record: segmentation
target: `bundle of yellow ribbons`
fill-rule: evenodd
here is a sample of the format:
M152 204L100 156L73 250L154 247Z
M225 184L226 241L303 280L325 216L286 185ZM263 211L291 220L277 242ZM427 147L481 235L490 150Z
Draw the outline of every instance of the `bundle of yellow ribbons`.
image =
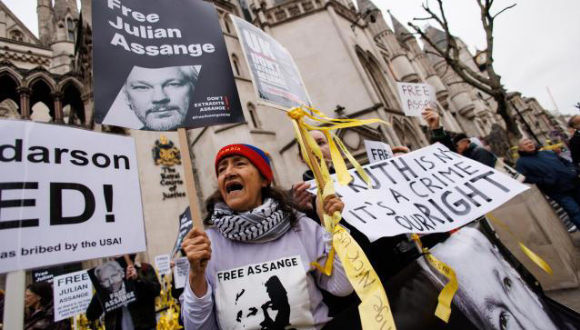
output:
M162 278L163 288L160 295L156 301L156 310L158 311L162 310L157 325L157 330L177 330L182 328L179 324L179 318L180 308L171 294L171 290L172 286L171 281L171 275L164 275Z

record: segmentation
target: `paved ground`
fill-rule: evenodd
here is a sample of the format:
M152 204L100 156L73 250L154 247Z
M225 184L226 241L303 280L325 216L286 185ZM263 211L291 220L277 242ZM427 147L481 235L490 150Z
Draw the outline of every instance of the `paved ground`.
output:
M559 290L546 292L548 296L566 306L580 313L580 288L575 289ZM571 235L576 246L577 250L577 259L580 264L580 231L576 231Z

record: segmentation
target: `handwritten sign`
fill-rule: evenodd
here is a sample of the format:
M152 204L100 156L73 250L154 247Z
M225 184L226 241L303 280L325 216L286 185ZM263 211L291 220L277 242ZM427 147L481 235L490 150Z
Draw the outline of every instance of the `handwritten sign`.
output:
M370 189L353 168L350 172L354 179L346 186L335 185L335 189L346 204L342 214L344 219L367 236L371 242L381 237L390 236L406 233L419 233L424 234L449 231L462 226L493 210L518 194L528 189L528 187L492 168L452 152L441 144L435 144L399 157L363 166L371 181Z
M388 144L378 141L374 141L366 140L364 141L368 159L370 163L374 163L379 161L386 160L393 157L393 153L390 146Z
M428 84L420 83L411 83L397 82L398 91L404 111L406 116L421 116L421 112L426 106L430 105L435 108L436 104L436 95L434 87Z

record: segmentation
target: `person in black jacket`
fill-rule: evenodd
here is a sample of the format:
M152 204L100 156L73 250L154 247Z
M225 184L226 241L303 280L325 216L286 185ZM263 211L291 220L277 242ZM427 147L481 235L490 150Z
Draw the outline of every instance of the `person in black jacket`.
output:
M569 141L569 147L571 154L572 160L575 166L580 166L580 115L574 115L569 119L568 124L569 127L575 131L572 137Z
M491 167L494 168L497 158L495 155L486 149L478 146L474 143L470 141L468 137L462 133L455 135L452 140L450 136L441 126L439 114L434 110L430 108L426 108L422 113L423 118L427 123L431 132L431 143L441 143L448 147L451 150L471 159Z
M470 141L466 134L461 133L456 135L453 139L454 144L458 153L466 157L481 163L490 167L494 168L497 158L495 155L486 149L481 147Z
M134 284L136 300L121 308L116 309L110 312L105 314L105 330L124 330L126 324L132 324L134 330L154 330L157 326L155 307L155 299L160 293L161 287L154 269L150 264L142 263L139 265L128 265L123 257L115 259L125 271L126 275L125 281L130 281ZM93 321L99 318L103 313L103 307L97 295L94 295L87 309L86 314L88 320ZM132 254L129 258L134 262L136 255ZM130 320L124 318L128 313Z
M577 168L570 162L560 157L552 151L539 151L535 143L531 139L525 138L519 142L519 151L520 157L516 163L516 170L525 176L525 183L536 184L541 191L562 206L576 226L580 226L580 183Z

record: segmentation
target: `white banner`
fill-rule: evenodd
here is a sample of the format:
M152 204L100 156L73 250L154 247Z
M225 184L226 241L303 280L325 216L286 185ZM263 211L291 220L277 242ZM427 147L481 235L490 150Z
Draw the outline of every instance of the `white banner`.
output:
M419 233L424 234L449 231L464 225L493 210L518 194L529 188L492 168L452 152L443 145L438 143L399 157L364 166L365 171L370 176L372 185L370 189L354 170L349 171L354 179L348 186L335 185L336 192L340 195L345 204L342 215L345 220L366 235L371 242L381 237L390 236L406 233Z
M155 257L155 262L158 273L161 276L172 273L171 272L170 263L170 256L167 254L163 254L165 255L160 255Z
M374 163L380 161L389 159L393 157L393 153L391 148L388 144L378 141L364 140L366 150L368 159L369 159L369 163Z
M122 254L136 253L146 249L143 217L134 142L132 138L55 125L35 123L28 121L0 120L0 202L0 273L21 269L26 269Z
M55 322L80 314L85 312L92 298L93 285L86 270L81 271L54 277L54 312Z
M420 117L423 109L429 104L432 108L436 108L436 95L434 87L428 84L420 83L413 83L397 82L398 91L404 111L406 116L415 116Z
M176 258L175 261L175 265L173 273L174 284L176 289L180 289L185 287L185 283L187 282L187 278L189 273L189 263L186 257L182 257L180 258Z

